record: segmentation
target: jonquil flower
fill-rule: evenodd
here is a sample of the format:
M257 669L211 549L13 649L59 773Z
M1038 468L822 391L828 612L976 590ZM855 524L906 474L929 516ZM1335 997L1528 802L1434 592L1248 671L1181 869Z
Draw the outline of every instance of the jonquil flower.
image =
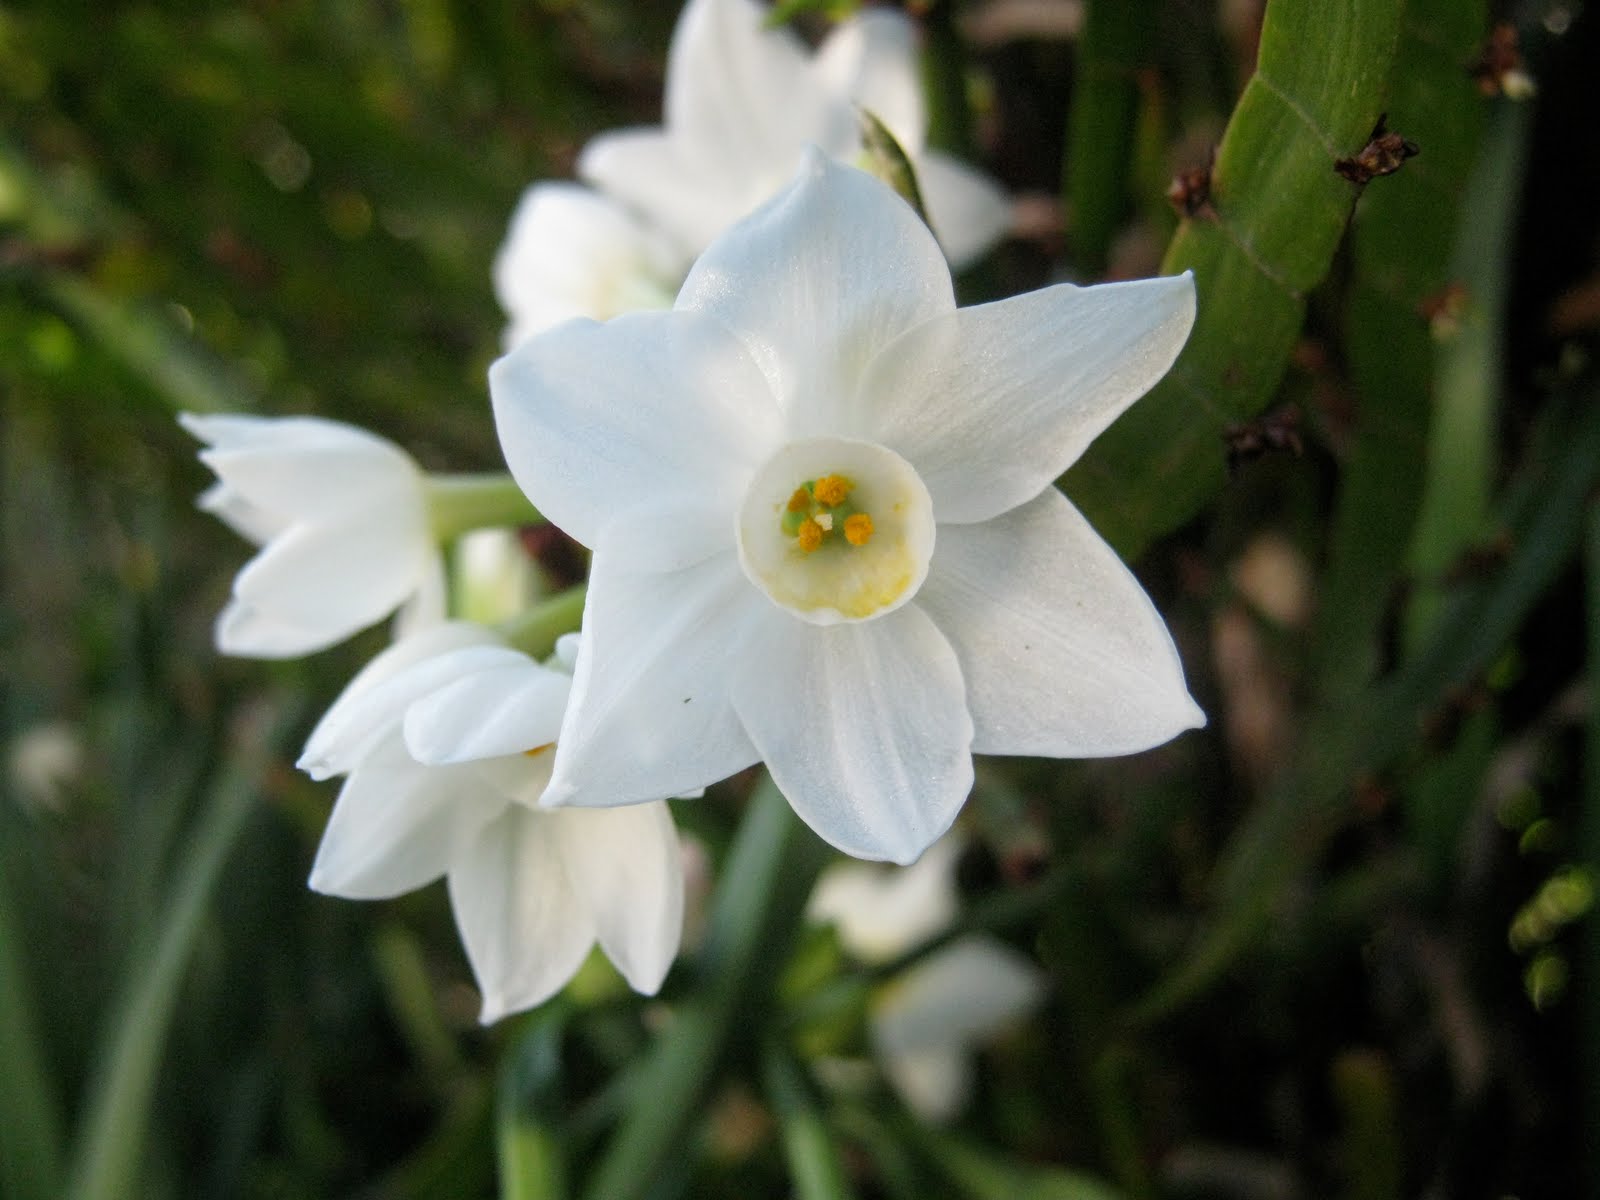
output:
M354 899L389 898L446 876L455 919L482 995L484 1023L539 1004L565 985L597 941L635 991L655 993L676 955L682 928L683 882L679 847L669 810L660 802L606 810L544 810L537 805L550 777L554 744L570 686L571 639L559 647L555 666L545 666L502 644L483 627L449 621L415 633L385 650L355 678L313 731L299 765L318 779L348 774L325 832L309 882L317 891Z
M899 196L868 175L811 152L794 185L714 243L693 267L672 311L567 323L524 344L490 369L501 447L516 479L542 513L593 550L585 635L545 803L608 805L686 792L763 760L797 812L831 844L863 858L910 862L948 828L972 786L972 753L1084 757L1141 751L1203 722L1162 619L1126 568L1052 484L1092 439L1168 369L1193 323L1193 286L1188 276L1080 288L1066 284L971 309L956 309L948 269L931 234Z
M960 267L978 258L1004 234L1011 222L1011 202L991 179L957 160L924 146L927 122L913 26L900 12L872 8L839 25L813 54L787 26L768 27L769 10L751 0L690 0L680 17L668 54L663 127L622 130L601 135L588 142L577 167L583 179L624 201L680 239L692 257L726 228L777 192L789 180L806 145L814 144L836 159L852 163L860 154L859 109L869 110L881 120L913 159L929 216L952 263Z
M207 445L199 457L219 478L198 503L262 549L236 576L231 599L216 622L216 643L222 653L259 658L293 658L329 647L410 603L433 608L441 603L443 586L438 553L431 533L422 472L405 452L388 440L351 425L313 417L272 418L240 415L185 415L179 417L184 428Z
M606 319L632 310L669 307L691 256L684 254L670 238L644 224L614 200L579 184L541 181L525 191L513 215L506 238L495 259L492 276L497 297L511 320L503 339L508 349L527 337L575 316Z
M910 1106L928 1120L943 1122L955 1118L971 1093L974 1049L1038 1005L1046 990L1044 973L1017 951L987 935L973 934L959 938L904 971L876 997L868 1019L871 1043L885 1075ZM939 840L917 863L903 869L844 863L827 869L819 881L808 908L812 919L834 923L844 949L867 964L885 963L909 951L946 929L959 911L954 872L965 841L953 831Z

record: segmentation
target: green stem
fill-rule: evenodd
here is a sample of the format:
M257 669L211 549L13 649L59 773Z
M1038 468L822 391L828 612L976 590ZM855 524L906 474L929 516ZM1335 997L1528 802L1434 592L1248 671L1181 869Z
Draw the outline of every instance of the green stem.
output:
M587 584L580 584L569 588L537 604L501 626L499 631L509 645L535 658L544 658L552 652L558 638L564 634L577 631L581 626L587 590Z
M426 480L426 492L434 536L441 542L452 540L469 531L482 528L543 524L545 519L532 505L511 476L505 473L429 475Z
M149 1120L152 1094L185 971L207 915L216 884L252 811L265 765L296 721L295 705L282 705L267 724L234 756L215 791L167 903L152 954L133 959L133 970L111 1024L86 1108L67 1194L79 1200L111 1200L139 1193L137 1181Z
M587 1200L634 1200L647 1194L671 1159L682 1154L685 1133L697 1119L701 1105L732 1038L760 1024L751 1016L767 999L801 921L809 891L832 852L795 816L771 779L764 779L752 794L715 895L706 944L697 965L698 985L641 1065L632 1099L607 1153L589 1182Z

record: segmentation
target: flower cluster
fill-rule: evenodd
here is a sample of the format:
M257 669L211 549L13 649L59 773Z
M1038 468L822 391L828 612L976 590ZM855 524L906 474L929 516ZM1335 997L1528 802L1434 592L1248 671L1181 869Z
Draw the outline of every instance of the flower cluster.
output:
M667 798L689 795L759 762L821 838L857 857L909 865L948 831L972 786L974 753L1081 757L1138 752L1203 723L1163 621L1133 577L1053 483L1097 434L1165 373L1186 340L1195 305L1188 275L1083 288L1065 284L974 308L957 308L949 269L983 251L1005 227L1005 198L979 174L927 149L910 22L876 9L842 25L813 53L748 0L691 0L673 38L663 128L604 134L583 152L579 172L597 188L539 183L524 197L493 275L513 322L488 380L499 439L516 487L430 476L387 440L316 418L186 417L219 481L201 503L263 548L239 576L217 631L224 652L274 657L314 652L398 610L394 642L354 679L313 732L299 765L317 778L345 777L311 876L313 888L350 898L390 897L444 876L489 1021L559 990L596 942L635 990L654 992L677 953L684 881ZM593 551L580 625L576 593L544 598L504 573L506 541L466 553L463 530L547 520ZM859 105L899 137L921 178L932 227L890 187L855 167ZM890 1022L879 1037L886 1059L958 1076L947 1048L905 1041ZM968 947L929 972L999 971L991 947ZM1015 968L1016 1008L1032 1003L1036 982Z

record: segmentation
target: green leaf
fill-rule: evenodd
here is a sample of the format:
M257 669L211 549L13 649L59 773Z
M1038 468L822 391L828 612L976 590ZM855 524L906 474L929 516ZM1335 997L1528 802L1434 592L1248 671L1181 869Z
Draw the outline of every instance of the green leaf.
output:
M776 1038L770 1038L762 1053L762 1076L764 1091L778 1121L795 1195L801 1200L849 1200L854 1194L848 1183L830 1130L822 1115L802 1068Z
M624 1117L584 1194L591 1200L632 1200L646 1194L668 1161L681 1153L684 1133L693 1124L730 1040L758 1024L755 1017L777 978L816 876L833 852L796 817L770 777L763 779L750 796L738 834L720 873L704 949L696 964L697 985L638 1071Z
M1426 484L1409 555L1418 586L1407 621L1408 643L1416 644L1439 614L1445 575L1461 555L1489 533L1489 498L1497 465L1495 453L1506 307L1510 284L1512 230L1521 192L1530 118L1527 105L1502 103L1493 117L1482 155L1472 179L1465 210L1467 218L1455 246L1451 273L1464 289L1464 306L1458 331L1439 348L1432 428L1426 455Z
M1078 46L1076 74L1063 175L1074 258L1081 268L1097 276L1104 268L1110 245L1129 208L1129 177L1134 156L1133 141L1140 98L1136 72L1149 64L1154 39L1155 11L1151 0L1090 0Z
M134 956L121 998L108 1025L99 1068L92 1081L83 1124L76 1145L68 1194L79 1200L113 1200L140 1192L137 1184L156 1079L187 966L203 926L215 887L254 806L262 773L295 723L296 706L284 703L276 711L255 713L245 741L233 752L192 841L189 855L179 870L148 956Z
M556 1126L561 1106L561 1043L568 1017L565 1001L559 999L528 1017L525 1031L502 1066L496 1120L501 1200L560 1200L569 1194L563 1138Z
M1520 471L1498 505L1497 518L1509 532L1512 552L1500 571L1459 585L1424 647L1400 669L1365 694L1360 704L1328 707L1303 733L1303 754L1232 837L1217 872L1217 911L1197 936L1189 953L1128 1015L1135 1024L1159 1019L1215 983L1281 912L1287 891L1350 814L1349 791L1356 779L1392 764L1412 747L1428 716L1453 690L1488 668L1572 555L1579 538L1587 497L1600 478L1600 396L1593 385L1552 400Z
M1440 297L1453 278L1452 245L1484 235L1476 203L1465 206L1471 220L1459 239L1455 216L1480 137L1484 101L1462 67L1481 38L1486 19L1483 3L1470 0L1409 0L1391 90L1388 126L1421 146L1421 155L1365 193L1358 206L1352 236L1354 275L1348 314L1349 358L1358 403L1355 440L1344 468L1313 640L1313 672L1321 697L1333 703L1349 697L1368 681L1375 666L1378 639L1400 575L1407 563L1409 536L1421 506L1430 414L1438 402L1453 403L1446 380L1435 376L1436 343L1424 306ZM1477 387L1493 388L1493 380L1485 377Z
M1386 86L1398 39L1400 5L1391 0L1352 0L1334 5L1309 0L1275 0L1267 6L1256 73L1246 87L1220 144L1210 187L1215 217L1193 217L1182 224L1161 265L1165 274L1194 270L1198 297L1197 321L1186 348L1168 376L1099 437L1062 484L1104 536L1127 557L1196 514L1224 483L1223 431L1228 424L1254 415L1271 401L1302 325L1306 293L1325 276L1359 190L1336 174L1333 163L1362 149L1384 108Z
M47 1200L60 1194L62 1144L59 1105L46 1068L40 1026L37 1020L28 965L20 952L17 924L11 917L12 892L7 879L0 875L0 1032L0 1186L0 1192L17 1200ZM4 857L0 854L0 871L4 868Z
M1041 1168L1014 1161L995 1153L952 1131L935 1131L907 1122L919 1147L944 1173L961 1194L976 1200L1123 1200L1123 1194L1102 1181L1086 1173L1060 1168Z

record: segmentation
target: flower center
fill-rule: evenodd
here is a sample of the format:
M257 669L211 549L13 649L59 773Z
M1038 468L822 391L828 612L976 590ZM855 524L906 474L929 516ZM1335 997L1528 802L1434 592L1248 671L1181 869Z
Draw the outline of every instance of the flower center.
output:
M864 620L892 611L914 595L926 576L935 536L931 500L915 469L895 452L873 443L837 438L817 438L787 444L756 472L740 509L737 533L740 562L748 578L781 607L807 621L822 625Z

